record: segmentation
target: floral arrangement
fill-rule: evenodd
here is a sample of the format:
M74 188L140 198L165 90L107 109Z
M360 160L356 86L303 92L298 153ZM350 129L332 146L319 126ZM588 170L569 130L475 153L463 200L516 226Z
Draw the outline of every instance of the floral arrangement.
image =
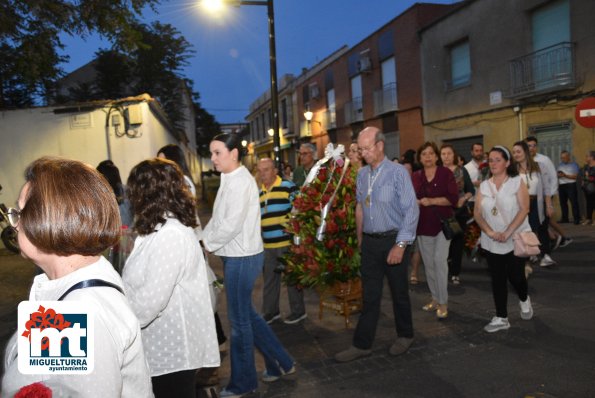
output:
M50 388L39 382L22 387L14 396L14 398L52 398L52 391Z
M300 287L326 287L338 282L346 282L359 277L360 257L357 243L355 219L356 189L357 171L346 161L342 157L342 144L335 150L330 143L325 152L326 156L314 166L294 202L294 211L286 229L294 236L293 243L284 258L285 266L285 279L288 284Z
M481 229L475 221L471 221L473 222L468 223L465 231L464 238L464 248L466 253L471 257L475 256L478 250L479 246L479 241L481 233Z

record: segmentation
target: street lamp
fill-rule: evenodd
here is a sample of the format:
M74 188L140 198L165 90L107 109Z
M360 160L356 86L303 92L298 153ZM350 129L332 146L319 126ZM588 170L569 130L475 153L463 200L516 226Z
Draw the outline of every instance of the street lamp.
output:
M307 133L310 137L312 134L311 127L311 123L313 116L313 112L309 111L311 110L306 110L308 111L304 112L304 116L307 121Z
M203 0L204 5L212 9L219 8L223 4L232 5L238 7L243 5L252 6L267 6L269 41L270 80L270 84L271 104L273 120L273 145L274 159L279 171L280 176L283 172L280 159L280 141L278 99L277 78L276 55L273 0L263 0L259 1L243 0Z

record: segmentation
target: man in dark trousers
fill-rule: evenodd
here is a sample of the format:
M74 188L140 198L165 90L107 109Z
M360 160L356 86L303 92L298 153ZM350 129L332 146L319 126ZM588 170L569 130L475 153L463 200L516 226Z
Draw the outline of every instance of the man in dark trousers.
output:
M413 330L411 308L408 290L409 245L414 241L419 214L419 209L409 173L402 165L391 162L384 154L385 138L381 131L374 127L367 127L358 135L358 148L367 165L359 170L357 181L356 225L358 241L361 248L361 274L363 290L363 306L354 335L352 346L336 355L335 359L339 362L347 362L370 354L379 319L384 277L388 278L388 283L391 293L397 336L396 340L389 350L390 355L400 355L407 351L413 340Z

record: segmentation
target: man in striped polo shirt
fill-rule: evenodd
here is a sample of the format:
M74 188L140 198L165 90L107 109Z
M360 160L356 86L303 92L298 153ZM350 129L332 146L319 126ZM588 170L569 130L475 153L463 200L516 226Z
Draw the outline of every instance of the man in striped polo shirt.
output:
M263 296L263 317L269 324L280 318L279 302L282 266L278 259L285 254L290 245L290 235L285 230L294 197L297 192L297 187L293 182L284 180L277 175L277 170L271 158L262 158L258 164L258 170L262 184L260 188L261 223L262 235L264 246L264 266L263 275L264 279ZM303 291L299 290L293 286L287 286L291 314L283 321L287 324L296 324L307 317L303 297Z

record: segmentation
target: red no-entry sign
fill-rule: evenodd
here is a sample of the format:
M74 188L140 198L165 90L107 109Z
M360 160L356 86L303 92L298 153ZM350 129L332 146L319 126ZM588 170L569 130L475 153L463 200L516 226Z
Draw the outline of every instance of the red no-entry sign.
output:
M575 111L575 118L580 125L584 127L591 128L595 128L595 97L587 97L577 104Z

